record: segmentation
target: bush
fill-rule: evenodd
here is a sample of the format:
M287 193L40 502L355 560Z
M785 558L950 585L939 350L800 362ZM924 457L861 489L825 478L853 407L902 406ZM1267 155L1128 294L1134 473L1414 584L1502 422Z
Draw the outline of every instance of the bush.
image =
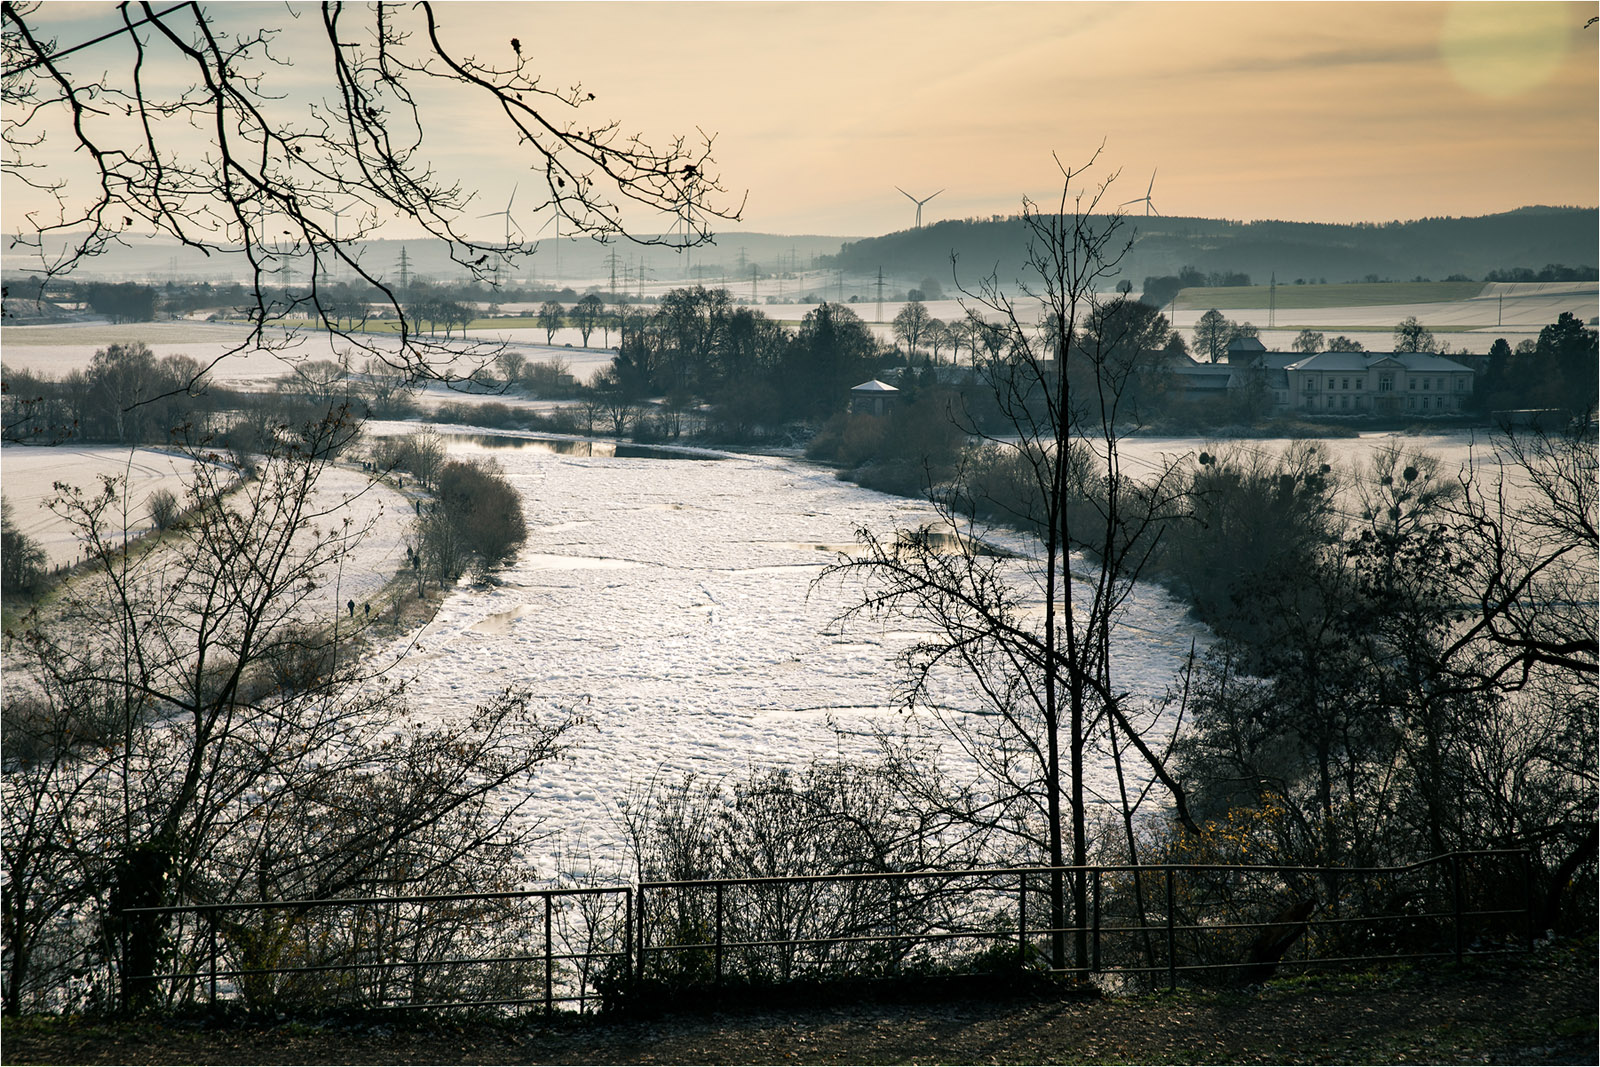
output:
M954 475L966 438L950 411L951 394L941 390L928 390L884 416L838 413L825 424L807 448L807 457L856 470L852 477L864 485L906 495L918 495Z
M146 501L147 511L153 524L158 531L165 531L177 520L179 513L178 499L174 493L164 488L158 488L150 494Z
M47 557L38 544L15 526L10 515L8 502L0 501L0 585L5 593L33 594L41 588L44 582Z
M374 441L370 451L371 460L381 470L408 470L422 484L431 486L444 460L445 447L441 437L431 428L426 428L407 436L380 438Z
M526 527L517 493L494 463L451 461L438 471L439 497L420 523L423 551L441 584L459 578L469 566L476 566L481 575L506 562L526 537Z
M537 361L523 365L520 370L519 381L525 391L533 397L545 399L561 399L574 397L581 393L581 386L570 372L570 366L565 359L557 358L546 361Z

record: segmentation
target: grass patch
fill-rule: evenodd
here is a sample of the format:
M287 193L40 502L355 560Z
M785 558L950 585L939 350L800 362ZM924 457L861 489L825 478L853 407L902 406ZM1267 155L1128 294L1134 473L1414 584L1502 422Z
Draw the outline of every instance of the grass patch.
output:
M1278 310L1303 308L1312 309L1461 301L1476 297L1484 288L1483 282L1409 282L1405 283L1355 283L1320 285L1277 285L1275 299L1267 286L1187 288L1181 291L1175 301L1177 307L1185 310L1266 308L1273 300Z

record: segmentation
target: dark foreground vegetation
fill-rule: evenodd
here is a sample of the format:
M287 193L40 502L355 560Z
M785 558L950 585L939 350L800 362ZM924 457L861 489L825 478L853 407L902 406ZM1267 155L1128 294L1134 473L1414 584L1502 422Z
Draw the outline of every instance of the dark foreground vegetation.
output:
M566 1017L492 1021L457 1015L390 1014L340 1018L89 1020L71 1017L25 1017L8 1021L3 1048L9 1063L484 1063L1398 1063L1594 1063L1596 1051L1596 979L1593 942L1548 945L1535 954L1497 962L1282 978L1248 990L1113 997L1060 989L1010 997L934 996L912 1003L879 1001L708 1009L688 1004L648 1018Z

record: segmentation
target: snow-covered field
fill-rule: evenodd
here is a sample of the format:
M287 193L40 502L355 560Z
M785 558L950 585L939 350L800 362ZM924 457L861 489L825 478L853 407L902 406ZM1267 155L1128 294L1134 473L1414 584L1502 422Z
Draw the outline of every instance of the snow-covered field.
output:
M102 322L6 327L3 355L5 365L57 377L88 367L95 351L111 344L144 341L158 359L171 355L186 355L204 364L216 362L210 373L215 382L239 389L264 390L291 370L286 357L297 361L334 358L354 345L308 335L301 344L281 354L259 350L232 352L246 337L246 328L234 324L187 322L113 324ZM615 351L600 346L603 334L591 334L592 348L581 347L581 334L575 329L557 330L555 344L546 344L543 329L490 329L471 332L474 340L503 340L530 362L564 359L574 376L585 382L609 363ZM376 335L364 339L378 345L394 345L391 339ZM351 361L359 368L367 354L355 351Z
M131 449L116 447L62 445L45 447L7 445L0 449L0 482L15 526L43 548L52 567L81 559L82 547L73 527L47 505L58 494L54 487L57 482L78 488L91 498L99 493L103 476L119 478L122 504L115 508L116 528L106 530L111 536L137 536L152 528L147 511L147 498L160 487L181 498L192 461L180 452L151 448Z
M1465 348L1474 353L1486 353L1495 339L1503 337L1513 346L1523 339L1536 339L1542 327L1555 322L1564 311L1589 324L1600 310L1600 288L1594 283L1488 283L1476 297L1458 301L1327 308L1230 309L1225 313L1231 321L1252 323L1260 329L1260 339L1271 350L1287 351L1302 327L1333 334L1348 329L1371 351L1385 350L1390 344L1389 330L1409 316L1440 333L1437 339L1454 350ZM1180 309L1173 314L1173 326L1189 336L1205 309ZM1276 329L1268 329L1269 321L1276 323Z
M179 451L144 448L9 445L0 450L0 481L15 524L44 548L51 566L76 562L83 550L75 528L47 505L57 494L56 483L77 487L91 498L100 491L102 476L119 478L119 502L111 510L112 525L106 534L137 536L153 529L146 506L150 493L165 487L182 501L193 461ZM375 597L402 563L412 508L400 494L354 469L331 466L320 478L311 505L316 510L349 518L355 528L372 527L361 548L341 574L331 574L307 604L310 611L333 612L353 598L359 605Z

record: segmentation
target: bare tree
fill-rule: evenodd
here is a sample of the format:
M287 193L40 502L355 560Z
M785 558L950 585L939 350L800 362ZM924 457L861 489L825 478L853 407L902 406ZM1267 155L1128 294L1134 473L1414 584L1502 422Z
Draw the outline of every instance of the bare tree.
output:
M932 320L924 304L919 300L914 299L907 302L894 319L892 326L895 336L907 345L908 356L914 357L919 343L925 338Z
M118 7L120 26L87 40L57 41L51 33L76 31L74 22L54 24L51 5L7 0L3 6L4 171L48 205L34 210L13 243L33 251L36 290L140 231L175 238L186 247L241 259L249 280L251 333L237 348L283 348L296 339L290 320L305 320L413 378L461 378L494 357L494 345L443 345L420 335L400 292L356 247L390 217L405 218L445 244L453 261L480 279L534 251L534 242L508 228L503 241L481 241L462 232L476 193L436 170L423 131L464 108L498 119L510 167L530 170L546 180L542 198L525 210L555 212L571 234L693 246L709 238L708 224L739 214L715 202L723 192L712 168L711 137L670 137L658 147L608 121L585 122L592 91L544 85L515 35L497 58L464 55L450 42L460 13L432 4L320 5L315 22L294 17L281 26L236 25L233 12L184 2L159 9L145 2ZM400 322L395 344L356 330L326 296L333 273L364 286ZM274 72L292 66L321 76L320 98L277 91ZM631 210L674 218L653 237L637 237L623 216Z
M942 500L937 526L886 537L860 530L864 553L831 569L833 575L860 575L868 589L849 615L909 615L931 632L905 651L905 699L972 759L983 777L969 787L927 798L972 832L1013 837L1053 867L1085 865L1089 852L1086 758L1096 746L1113 753L1130 747L1172 792L1185 819L1184 799L1115 683L1109 657L1112 629L1173 505L1177 479L1171 467L1137 480L1123 469L1118 442L1136 425L1130 387L1146 354L1123 333L1136 317L1117 313L1126 295L1106 296L1128 244L1117 213L1098 215L1115 174L1080 194L1070 191L1089 169L1061 166L1064 191L1053 214L1025 201L1023 216L1030 238L1022 297L1043 306L1043 320L1027 320L991 276L970 299L1005 339L988 372L1006 431L987 440L988 478ZM1034 550L1024 563L986 553L975 514L992 515L1035 536ZM1064 877L1058 870L1051 887L1052 960L1066 967L1067 897ZM961 680L973 706L956 708L940 698L951 675ZM1087 966L1087 937L1080 920L1074 947L1077 967ZM1082 919L1087 900L1083 878L1072 885L1073 912Z
M353 644L352 621L320 591L336 581L364 531L337 512L320 510L315 481L349 435L349 423L337 413L297 434L280 433L252 480L238 485L214 457L199 456L183 514L160 544L129 547L115 531L128 527L126 497L113 479L97 493L64 492L57 509L75 523L91 553L90 570L31 615L7 648L4 805L6 1012L33 1006L72 1007L92 990L134 1006L161 995L151 975L177 920L124 917L125 907L479 887L500 878L532 828L498 794L555 755L570 719L540 719L525 695L510 692L467 715L427 725L409 720L402 687L383 680ZM241 954L273 933L240 919L219 932Z
M588 347L590 336L601 323L606 308L601 297L594 293L588 293L579 300L573 308L571 317L574 325L579 329L583 347Z
M1461 498L1450 510L1465 542L1464 561L1470 563L1471 590L1478 607L1472 626L1457 639L1457 647L1482 638L1500 652L1493 677L1521 684L1538 667L1552 669L1593 684L1600 650L1593 583L1600 547L1597 535L1597 460L1590 420L1585 416L1561 431L1507 430L1494 439L1495 464L1501 474L1486 486L1464 475Z
M565 310L559 302L554 300L547 300L541 306L537 316L539 327L545 330L547 337L547 344L553 343L553 335L563 326L565 317Z

